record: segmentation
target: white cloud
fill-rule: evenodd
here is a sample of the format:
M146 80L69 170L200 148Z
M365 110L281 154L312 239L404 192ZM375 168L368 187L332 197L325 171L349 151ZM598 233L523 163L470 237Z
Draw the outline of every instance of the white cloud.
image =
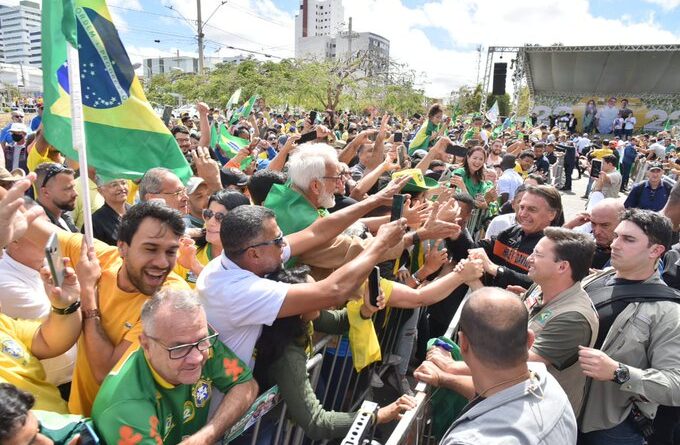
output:
M645 0L646 2L658 5L663 9L667 11L677 8L680 4L680 0Z
M420 80L427 94L434 97L444 97L461 85L474 83L477 76L477 45L520 46L527 43L549 45L559 42L568 45L680 43L680 34L662 28L652 13L641 18L635 11L619 11L626 16L619 19L606 19L590 14L588 0L549 0L540 4L533 0L517 0L502 3L478 0L432 0L416 8L405 7L400 0L344 0L345 17L353 17L354 31L371 31L390 39L390 55L398 61L407 63L418 72L425 72L428 77ZM294 14L279 9L271 0L233 0L218 9L205 29L208 49L205 54L212 57L216 45L210 41L291 58L294 50ZM433 27L444 29L450 41L441 49L428 39L422 28ZM196 19L195 3L182 0L165 0L189 19ZM203 0L203 14L204 20L219 4L218 0ZM680 0L646 0L672 7L679 5ZM220 56L233 56L241 52L223 48L216 54ZM134 52L147 52L157 58L159 51L154 48L137 48ZM485 51L482 55L481 75L484 75ZM117 0L129 6L127 0Z

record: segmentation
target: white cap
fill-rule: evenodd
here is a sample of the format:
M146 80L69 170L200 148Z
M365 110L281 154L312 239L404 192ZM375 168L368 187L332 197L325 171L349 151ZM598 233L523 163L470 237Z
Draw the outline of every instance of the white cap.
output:
M186 185L187 195L190 195L194 193L200 185L200 184L204 183L204 179L200 177L195 177L195 176L190 178Z
M25 124L15 122L11 124L9 131L12 132L17 132L28 133L27 128Z

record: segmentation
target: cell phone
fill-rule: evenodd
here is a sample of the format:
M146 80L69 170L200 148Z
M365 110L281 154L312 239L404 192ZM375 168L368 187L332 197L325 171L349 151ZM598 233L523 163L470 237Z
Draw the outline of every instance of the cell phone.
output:
M369 300L371 305L377 307L378 305L378 299L380 288L379 286L380 270L378 266L375 266L369 275L368 280Z
M446 148L446 153L459 157L465 157L467 154L467 150L464 146L452 144L449 144Z
M94 431L92 427L87 423L83 423L79 433L80 435L79 441L79 445L96 445L100 444L100 440L98 436Z
M591 168L590 177L594 178L598 177L601 171L602 163L602 161L598 159L593 159Z
M401 132L395 132L394 135L394 140L393 138L394 143L401 143L403 140L403 133Z
M297 141L298 145L316 140L317 138L316 130L314 130L309 132L302 135L301 136Z
M56 233L52 233L49 238L45 248L45 254L48 265L50 269L54 285L57 287L61 287L64 279L64 265Z
M529 142L529 135L524 135L523 137L523 141L525 142Z
M393 198L392 204L390 221L394 221L400 219L403 214L403 208L405 200L405 195L400 194L396 194Z
M312 125L314 125L316 121L317 115L317 111L315 110L311 110L309 114L309 118Z

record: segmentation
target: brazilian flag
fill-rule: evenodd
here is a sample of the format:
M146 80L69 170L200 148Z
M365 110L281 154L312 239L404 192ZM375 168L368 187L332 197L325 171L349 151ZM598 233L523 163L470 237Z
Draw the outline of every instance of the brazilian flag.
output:
M150 168L162 166L172 170L185 182L191 175L191 170L174 138L150 106L113 22L104 0L52 0L42 2L42 55L44 98L44 127L46 140L69 158L79 159L72 142L71 121L70 88L68 80L67 49L69 43L78 50L84 121L89 164L97 169L98 175L104 180L120 178L138 179Z

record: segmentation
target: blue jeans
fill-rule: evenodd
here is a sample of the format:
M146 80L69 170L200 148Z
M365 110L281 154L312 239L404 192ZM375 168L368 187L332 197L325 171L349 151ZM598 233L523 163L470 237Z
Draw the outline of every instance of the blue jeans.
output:
M579 444L588 445L643 445L643 436L630 419L626 419L625 421L618 425L609 429L604 430L600 430L582 434Z

